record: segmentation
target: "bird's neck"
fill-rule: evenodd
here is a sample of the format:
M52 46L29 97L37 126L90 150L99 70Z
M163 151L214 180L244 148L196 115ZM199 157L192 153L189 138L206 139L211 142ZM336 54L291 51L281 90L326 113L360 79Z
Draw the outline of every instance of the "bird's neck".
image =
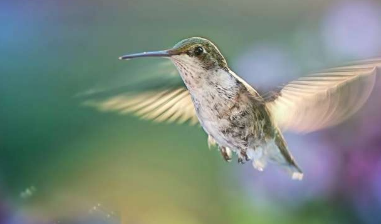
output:
M231 72L223 69L218 68L209 70L199 69L200 70L194 69L186 69L180 68L179 71L182 78L185 84L192 95L203 93L204 94L220 95L223 94L233 94L237 89L238 80L236 78Z

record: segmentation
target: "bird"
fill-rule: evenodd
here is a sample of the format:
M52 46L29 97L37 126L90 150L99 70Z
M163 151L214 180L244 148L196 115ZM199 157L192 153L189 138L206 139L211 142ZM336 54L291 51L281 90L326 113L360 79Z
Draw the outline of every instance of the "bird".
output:
M229 68L226 60L216 45L209 40L201 37L191 37L178 42L175 46L167 50L155 51L123 55L119 60L128 60L137 58L158 57L170 59L176 68L181 78L174 81L163 77L151 87L147 82L145 87L132 87L127 94L122 94L101 100L86 100L85 105L95 107L102 111L117 111L123 114L131 113L146 119L162 122L173 122L194 124L199 123L208 136L208 146L217 148L225 161L230 162L235 153L240 164L250 161L255 169L263 171L269 162L277 164L290 175L292 179L301 180L303 176L303 172L296 162L289 149L282 133L286 131L292 131L298 133L308 133L334 126L346 120L360 109L367 100L371 93L375 83L377 72L381 66L381 58L359 61L345 66L328 69L313 73L290 82L273 91L266 94L261 94Z

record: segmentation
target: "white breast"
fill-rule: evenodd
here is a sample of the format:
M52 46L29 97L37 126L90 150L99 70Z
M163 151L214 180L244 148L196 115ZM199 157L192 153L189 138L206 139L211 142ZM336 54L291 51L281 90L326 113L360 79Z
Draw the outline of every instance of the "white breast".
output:
M216 111L221 111L226 110L232 105L234 96L237 90L237 82L235 77L229 72L219 68L206 70L200 65L198 61L193 58L186 55L171 57L171 59L176 66L180 74L192 97L198 118L205 131L210 135L221 145L228 145L226 140L219 131L228 126L228 121L222 118L218 117Z

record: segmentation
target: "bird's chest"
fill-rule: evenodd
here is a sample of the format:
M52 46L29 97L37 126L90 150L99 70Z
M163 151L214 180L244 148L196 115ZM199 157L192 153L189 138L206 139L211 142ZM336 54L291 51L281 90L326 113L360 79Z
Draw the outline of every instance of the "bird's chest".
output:
M202 71L194 71L190 68L186 69L180 66L182 77L192 97L197 116L204 130L217 141L220 146L224 146L233 149L242 149L247 148L252 139L261 139L261 127L258 126L258 118L248 91L244 85L240 82L230 73L223 70L218 70L210 72Z
M234 91L223 90L216 88L211 90L207 89L198 94L192 94L192 98L194 103L199 120L205 131L215 139L219 145L239 149L247 147L249 138L252 134L252 121L253 123L252 105L248 98L245 94L233 87Z

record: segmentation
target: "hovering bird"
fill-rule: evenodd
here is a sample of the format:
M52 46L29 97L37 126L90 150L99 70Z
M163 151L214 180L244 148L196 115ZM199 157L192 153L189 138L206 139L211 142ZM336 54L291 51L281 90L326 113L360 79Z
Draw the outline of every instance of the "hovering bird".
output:
M118 111L122 113L133 113L144 118L159 121L200 123L203 128L208 135L208 146L216 145L226 161L231 161L233 153L237 154L239 163L251 161L255 169L262 171L270 160L282 166L294 179L303 179L303 174L290 152L282 133L283 129L301 133L308 133L339 124L358 111L368 98L374 85L377 71L377 67L381 67L381 59L377 59L359 62L348 66L331 69L312 74L289 83L269 97L259 94L256 90L237 75L229 68L227 62L217 47L209 40L198 37L192 37L181 41L169 50L124 55L118 59L125 60L146 57L158 57L169 58L177 69L183 82L171 82L165 79L161 80L164 84L132 90L128 94L115 96L102 101L87 100L86 105L94 106L103 111Z

